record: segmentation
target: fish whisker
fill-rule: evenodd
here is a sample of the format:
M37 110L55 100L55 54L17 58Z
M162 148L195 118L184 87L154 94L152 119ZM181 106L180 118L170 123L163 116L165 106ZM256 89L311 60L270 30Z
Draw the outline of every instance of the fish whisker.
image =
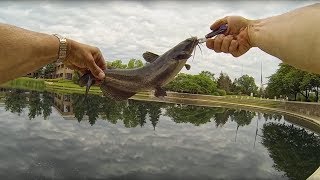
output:
M203 55L202 50L199 44L196 46L198 46L201 52L202 57Z

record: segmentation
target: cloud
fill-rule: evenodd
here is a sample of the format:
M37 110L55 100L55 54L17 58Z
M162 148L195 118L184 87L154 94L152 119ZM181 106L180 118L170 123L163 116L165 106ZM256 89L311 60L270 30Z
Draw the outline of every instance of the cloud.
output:
M121 59L125 62L132 58L142 59L142 53L146 51L151 51L159 54L163 53L181 41L191 36L203 36L208 33L210 24L217 19L229 15L241 15L251 19L263 18L280 14L299 7L314 3L311 1L300 2L294 1L240 1L242 2L230 1L226 2L220 1L135 1L92 1L88 2L82 1L34 1L26 2L20 1L18 2L0 2L0 22L8 23L31 30L47 33L59 33L81 42L90 44L99 47L107 60ZM190 72L194 74L204 70L208 70L217 74L222 71L228 73L232 79L238 77L242 74L248 74L254 77L258 85L260 81L260 64L263 63L263 82L267 81L266 77L274 73L280 60L269 55L257 49L253 49L245 55L239 58L235 58L230 55L222 54L217 54L205 48L202 48L204 52L202 56L198 51L194 61L190 61L192 68Z
M264 146L260 142L259 136L254 150L253 150L255 123L239 128L236 143L234 140L237 123L229 121L221 128L214 128L216 123L210 122L197 126L187 123L176 123L166 116L160 116L155 132L149 119L143 128L125 128L120 120L116 125L100 118L92 127L86 120L79 123L75 120L64 120L55 109L46 121L41 116L29 121L27 109L21 116L5 111L4 107L0 107L0 129L1 141L0 156L1 160L0 169L0 177L10 177L14 179L36 179L40 177L56 179L71 179L78 178L101 179L111 177L131 177L142 177L136 179L152 179L162 177L159 179L200 179L209 178L234 179L239 178L243 179L264 178L274 179L273 176L279 176L279 172L275 171L272 166L273 162ZM244 169L248 169L254 173L241 173ZM262 128L263 123L258 126ZM256 122L256 118L251 122Z

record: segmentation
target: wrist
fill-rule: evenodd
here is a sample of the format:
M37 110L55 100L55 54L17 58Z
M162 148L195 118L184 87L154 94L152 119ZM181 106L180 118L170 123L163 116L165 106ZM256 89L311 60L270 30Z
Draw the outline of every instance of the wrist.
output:
M261 20L249 20L248 22L247 35L248 33L249 43L252 47L258 47L259 39L259 37L261 36L261 32L260 30L262 25L263 27L263 21Z

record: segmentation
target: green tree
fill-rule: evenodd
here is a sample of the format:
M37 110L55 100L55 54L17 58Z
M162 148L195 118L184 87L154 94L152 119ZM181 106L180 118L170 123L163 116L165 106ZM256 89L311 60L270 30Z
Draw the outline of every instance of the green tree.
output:
M45 78L53 78L55 70L55 65L53 63L49 63L51 64L48 64L44 67L43 72L44 79Z
M235 86L237 86L239 88L240 92L244 94L249 95L252 93L256 94L257 92L258 87L257 87L255 83L254 78L248 75L244 75L242 76L238 79L235 82Z
M127 68L127 65L126 64L122 64L122 61L120 60L114 60L116 61L108 62L107 66L108 64L108 67L117 68L123 69Z
M225 90L228 95L230 93L231 85L232 87L232 82L228 75L225 73L223 73L221 72L219 77L217 81L217 86L220 90L221 89Z
M204 76L205 76L212 80L212 81L216 81L214 75L215 74L208 71L202 71L198 74Z
M216 86L216 82L212 80L209 76L203 74L195 75L181 73L177 75L177 77L166 86L166 89L177 92L189 93L198 94L214 94L217 90Z
M143 66L143 64L141 60L134 59L130 59L127 66L127 69L138 68Z

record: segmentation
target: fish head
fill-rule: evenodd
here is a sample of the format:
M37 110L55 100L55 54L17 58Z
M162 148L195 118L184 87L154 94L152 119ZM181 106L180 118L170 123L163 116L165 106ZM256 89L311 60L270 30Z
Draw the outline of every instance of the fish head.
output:
M181 42L177 45L168 51L167 54L168 59L175 60L186 60L191 57L193 52L194 52L194 48L199 44L198 38L196 37L191 37Z
M87 73L83 75L79 78L78 83L81 87L86 86L86 90L85 97L87 97L87 95L91 86L94 84L95 84L95 79L93 75L91 74L93 73Z

